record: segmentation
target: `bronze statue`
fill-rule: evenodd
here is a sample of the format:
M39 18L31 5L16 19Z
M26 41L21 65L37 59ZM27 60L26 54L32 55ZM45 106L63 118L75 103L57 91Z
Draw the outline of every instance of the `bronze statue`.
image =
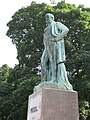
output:
M41 83L39 87L41 86L42 87L44 86L49 87L53 87L63 89L72 90L72 86L69 82L68 80L67 73L64 63L65 59L65 53L64 40L65 34L66 36L69 31L69 29L64 25L60 22L55 22L54 19L54 15L50 13L48 13L45 15L46 27L44 30L44 38L43 36L44 49L41 59Z

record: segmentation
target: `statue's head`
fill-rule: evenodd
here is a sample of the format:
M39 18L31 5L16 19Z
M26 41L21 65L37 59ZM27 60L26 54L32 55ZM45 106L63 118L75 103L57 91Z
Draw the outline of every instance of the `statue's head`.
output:
M47 24L53 23L51 22L54 21L54 15L50 13L46 13L45 17L46 23Z

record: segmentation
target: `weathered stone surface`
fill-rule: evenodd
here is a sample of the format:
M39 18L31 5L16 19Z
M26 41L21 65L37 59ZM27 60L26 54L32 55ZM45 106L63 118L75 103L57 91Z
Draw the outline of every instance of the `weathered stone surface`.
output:
M40 120L41 116L41 107L42 97L41 99L42 95L42 93L43 92L39 91L38 92L33 94L29 96L28 105L28 111L27 120Z
M78 96L76 91L68 91L56 89L50 88L42 88L40 91L36 92L29 96L28 109L28 113L27 120L79 120L78 103Z
M43 88L50 88L64 90L71 90L72 92L73 88L72 86L69 82L65 81L65 82L62 81L58 83L48 82L42 82L38 85L34 87L34 92L35 92Z

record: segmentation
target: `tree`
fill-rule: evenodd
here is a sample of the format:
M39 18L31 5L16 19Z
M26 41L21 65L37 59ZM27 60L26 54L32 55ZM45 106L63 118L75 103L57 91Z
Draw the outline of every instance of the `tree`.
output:
M8 68L8 74L7 73L7 65L3 65L1 68L2 71L1 72L0 76L1 80L0 81L0 120L9 120L24 119L22 120L26 119L27 111L28 100L28 96L33 93L34 86L38 84L39 80L39 76L35 75L31 74L33 75L26 74L26 72L25 71L20 69L17 64L17 67L16 65L14 69ZM9 73L9 76L6 77L6 75L8 75Z
M8 78L9 74L9 66L6 64L4 64L4 66L3 64L1 68L0 66L0 82L6 82Z
M9 68L7 64L4 64L4 66L3 64L1 68L0 66L0 118L1 120L5 120L7 115L10 113L11 106L10 105L10 99L12 91L12 86L11 85L7 83L9 75L10 68Z

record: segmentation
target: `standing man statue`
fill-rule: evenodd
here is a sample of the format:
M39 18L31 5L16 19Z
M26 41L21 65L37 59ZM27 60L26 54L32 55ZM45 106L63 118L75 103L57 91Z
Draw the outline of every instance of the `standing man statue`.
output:
M64 40L65 34L66 36L69 31L69 29L64 25L60 22L55 22L54 19L54 15L50 13L48 13L45 15L46 27L44 31L44 36L43 40L44 44L44 49L41 59L41 83L47 83L51 84L50 83L54 85L57 85L65 89L71 90L72 89L72 85L70 84L68 80L67 75L66 69L64 64L65 58L65 53Z
M50 13L48 13L45 15L46 27L44 31L43 44L44 42L44 49L41 59L41 83L39 85L35 86L34 91L36 91L41 88L44 87L50 88L54 88L68 90L73 90L72 85L69 83L66 70L64 63L65 61L65 53L64 40L65 34L66 36L69 31L69 29L64 25L60 22L55 22L54 19L54 15Z

